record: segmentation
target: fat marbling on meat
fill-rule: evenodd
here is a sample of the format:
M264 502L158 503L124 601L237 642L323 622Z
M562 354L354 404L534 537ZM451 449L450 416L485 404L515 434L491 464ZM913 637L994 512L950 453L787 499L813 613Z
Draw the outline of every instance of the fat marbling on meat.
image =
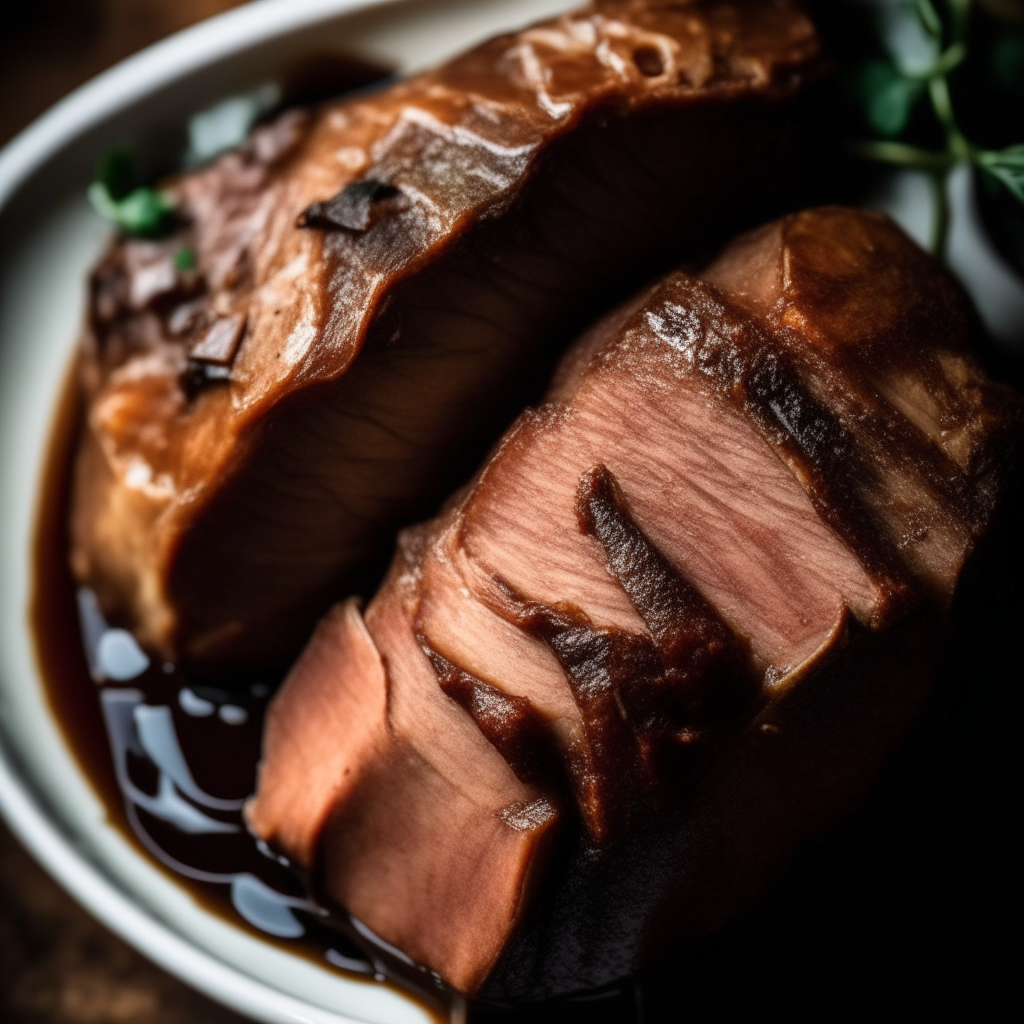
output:
M977 320L959 284L883 215L828 206L787 217L734 241L699 277L675 272L590 330L565 357L543 405L523 412L472 479L433 521L404 531L390 574L363 614L349 601L324 620L269 710L258 791L247 812L251 828L310 872L321 894L459 990L501 1001L532 1000L604 985L644 968L673 944L693 942L751 905L803 843L857 801L918 714L941 656L944 626L962 571L998 508L1016 457L1021 416L1017 396L986 376L970 350Z
M146 646L194 671L224 674L286 665L332 601L365 587L384 567L398 527L425 517L473 469L555 363L569 324L588 322L625 285L698 253L787 199L793 148L788 125L794 96L821 68L815 29L793 0L600 0L592 6L485 43L442 67L374 94L287 113L217 163L171 182L182 228L164 241L117 240L95 271L81 364L88 414L77 466L72 519L72 564L78 580L94 589L108 618L133 629ZM183 245L195 251L195 267L179 269L174 257Z

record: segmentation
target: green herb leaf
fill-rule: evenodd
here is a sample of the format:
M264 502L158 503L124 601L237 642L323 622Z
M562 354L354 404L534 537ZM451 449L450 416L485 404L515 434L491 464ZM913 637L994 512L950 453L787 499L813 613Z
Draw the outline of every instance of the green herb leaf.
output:
M102 216L129 234L150 237L158 236L168 225L175 208L174 201L164 194L149 188L136 188L119 200L114 198L107 186L98 180L89 187L88 196L94 209Z
M899 136L906 127L914 107L925 89L924 82L902 75L889 60L875 59L861 66L855 74L856 89L862 99L865 117L870 127L884 137L893 138Z
M175 265L178 270L183 271L187 271L193 269L196 264L196 258L194 250L190 247L186 246L182 246L176 251L175 258Z
M1019 144L997 152L983 152L976 155L977 162L986 172L1001 182L1020 203L1024 205L1024 144Z
M140 184L131 151L124 147L113 147L105 152L96 169L95 178L87 194L92 206L99 214L128 234L151 237L161 234L169 225L175 206L171 197Z
M930 0L914 0L914 8L922 25L932 36L941 37L943 30L942 22Z
M139 185L133 158L130 151L123 147L113 147L108 149L98 164L94 177L94 181L103 185L114 201L121 201Z

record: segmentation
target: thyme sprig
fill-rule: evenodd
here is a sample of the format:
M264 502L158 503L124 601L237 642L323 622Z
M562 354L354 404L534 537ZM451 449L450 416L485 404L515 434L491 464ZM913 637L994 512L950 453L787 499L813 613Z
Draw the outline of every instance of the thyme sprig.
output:
M163 192L138 184L133 158L126 148L113 148L106 153L97 168L94 180L88 189L88 198L95 211L127 234L144 237L159 237L172 222L176 205L172 197Z
M999 181L1024 206L1024 143L996 151L975 145L961 129L951 97L949 75L967 59L972 0L946 0L946 18L941 17L931 0L906 0L926 37L933 43L937 56L925 69L912 70L895 54L890 61L872 61L862 72L867 104L866 116L873 129L891 138L850 141L847 148L858 157L927 173L931 179L934 210L931 249L941 255L947 246L950 221L946 183L949 174L957 165L970 164ZM907 144L891 137L900 135L908 122L915 103L926 92L946 145L940 149L929 149Z

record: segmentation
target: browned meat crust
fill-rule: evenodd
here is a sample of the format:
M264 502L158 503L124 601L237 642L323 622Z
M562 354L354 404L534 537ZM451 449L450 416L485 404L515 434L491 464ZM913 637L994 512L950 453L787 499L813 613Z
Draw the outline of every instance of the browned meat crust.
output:
M362 618L351 604L324 624L270 710L258 795L248 809L252 827L315 873L324 894L457 988L499 999L533 999L601 985L639 970L675 942L691 942L748 907L797 849L859 797L918 712L942 650L943 623L963 568L1004 495L1020 432L1019 399L986 377L969 350L975 323L967 298L948 274L882 215L827 207L789 217L736 241L699 279L676 272L584 337L563 363L545 404L520 416L474 479L434 522L406 531L389 577ZM361 710L363 676L346 668L357 645L374 664L372 716Z
M72 525L75 575L96 590L108 615L132 627L149 646L196 669L242 670L287 662L331 600L358 588L391 547L396 527L432 512L531 396L539 369L554 362L567 324L587 320L626 284L706 246L766 207L785 203L788 174L787 102L819 67L815 30L791 0L602 1L589 8L489 42L443 67L377 94L291 114L257 132L242 150L172 184L187 226L166 242L117 241L96 271L82 357L89 423L79 456ZM198 254L195 269L176 270L173 254L184 243Z

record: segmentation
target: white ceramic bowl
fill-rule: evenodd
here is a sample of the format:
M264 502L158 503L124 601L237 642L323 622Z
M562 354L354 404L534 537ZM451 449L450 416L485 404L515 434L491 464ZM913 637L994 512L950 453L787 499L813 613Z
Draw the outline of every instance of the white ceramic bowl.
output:
M575 5L571 0L258 0L170 38L113 68L63 100L0 153L0 807L12 828L44 866L94 915L158 964L212 997L251 1017L268 1022L414 1022L428 1019L421 1007L384 986L353 981L273 946L201 908L175 880L144 857L106 819L103 806L71 754L46 704L28 630L32 534L48 437L83 306L85 274L108 232L85 203L85 188L98 155L111 143L132 139L143 159L156 165L181 142L188 117L221 98L265 84L300 57L334 48L409 72L427 66L487 35ZM954 211L950 260L970 288L991 328L1007 344L1024 344L1024 290L983 239L971 206L968 172L963 168L949 183ZM929 234L928 184L911 173L894 177L877 201L921 241Z

